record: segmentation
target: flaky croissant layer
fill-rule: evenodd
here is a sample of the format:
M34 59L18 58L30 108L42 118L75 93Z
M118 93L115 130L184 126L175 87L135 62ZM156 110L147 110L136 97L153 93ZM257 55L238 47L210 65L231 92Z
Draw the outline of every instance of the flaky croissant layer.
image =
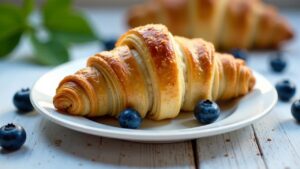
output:
M73 75L69 75L62 80L58 87L53 101L56 108L60 111L74 115L87 116L91 117L108 115L117 117L121 111L128 107L133 108L139 112L142 117L147 117L156 120L176 117L181 110L186 111L192 111L197 102L202 99L221 100L229 99L243 95L251 91L255 83L255 79L250 69L246 66L242 60L236 59L232 56L228 54L221 54L216 52L212 44L201 39L188 39L181 37L174 37L165 26L152 24L131 29L121 37L116 44L116 48L110 51L98 53L88 59L87 63L87 67L80 70Z

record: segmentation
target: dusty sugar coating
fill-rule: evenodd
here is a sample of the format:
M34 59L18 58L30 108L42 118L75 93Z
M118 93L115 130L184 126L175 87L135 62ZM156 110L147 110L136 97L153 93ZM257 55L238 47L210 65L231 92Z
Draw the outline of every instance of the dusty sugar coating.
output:
M173 86L176 81L177 76L174 75L177 73L176 67L177 63L175 62L176 58L173 47L168 36L168 32L167 29L159 28L161 29L156 29L150 26L148 27L143 28L145 29L138 30L138 31L144 39L145 43L149 50L154 63L152 64L156 67L157 71L157 75L163 76L167 78L166 79L160 78L161 83L165 83L166 83ZM164 82L164 80L168 81Z

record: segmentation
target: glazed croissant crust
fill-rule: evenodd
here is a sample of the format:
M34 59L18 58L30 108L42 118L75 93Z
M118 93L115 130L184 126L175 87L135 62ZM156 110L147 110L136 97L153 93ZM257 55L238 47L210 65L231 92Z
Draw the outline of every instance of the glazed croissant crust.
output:
M202 38L213 43L217 49L227 50L233 48L261 49L272 48L278 48L281 44L283 42L292 38L293 37L293 33L286 20L281 17L273 6L267 5L258 0L153 0L149 0L148 3L137 5L131 8L128 13L128 22L129 26L134 27L144 25L150 23L158 23L165 24L173 34L193 38L197 37Z
M91 117L108 115L117 117L121 111L128 107L133 108L138 111L143 118L146 117L156 120L176 117L181 110L186 111L192 111L197 102L202 99L221 100L229 99L243 95L251 91L255 83L255 79L250 69L246 66L242 60L236 59L232 56L228 54L221 54L216 52L212 44L201 39L187 39L183 37L173 36L165 26L152 24L135 28L130 30L126 33L117 41L115 49L95 54L88 59L87 63L87 67L80 70L73 75L69 75L61 81L58 87L53 101L56 108L61 111L74 115L87 116Z

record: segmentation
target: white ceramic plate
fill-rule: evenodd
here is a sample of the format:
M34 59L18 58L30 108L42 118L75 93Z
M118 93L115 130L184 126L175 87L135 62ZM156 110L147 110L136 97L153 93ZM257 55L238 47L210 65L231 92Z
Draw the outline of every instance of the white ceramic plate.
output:
M277 94L273 86L261 75L255 72L254 72L257 82L253 91L247 95L239 99L232 101L223 103L219 103L222 111L221 115L217 121L208 125L200 125L194 118L192 113L183 112L175 119L159 121L153 121L145 119L140 129L135 130L120 128L116 119L105 117L94 119L93 120L83 117L72 116L59 113L56 111L52 103L52 99L55 93L56 88L61 79L67 75L72 74L79 69L85 67L85 59L67 63L51 71L43 76L37 81L32 89L31 96L31 100L36 110L52 121L58 124L74 130L95 135L126 140L146 142L169 142L192 139L220 134L238 129L248 125L267 114L276 103L277 101Z

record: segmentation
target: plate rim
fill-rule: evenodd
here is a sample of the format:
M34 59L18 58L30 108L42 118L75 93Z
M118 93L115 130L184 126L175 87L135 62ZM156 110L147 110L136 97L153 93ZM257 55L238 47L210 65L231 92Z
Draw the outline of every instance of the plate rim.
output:
M278 101L278 97L276 93L276 90L272 84L262 75L256 71L252 70L255 77L259 77L269 84L271 92L275 93L274 97L272 101L263 111L256 115L244 120L240 121L236 123L232 123L225 126L217 126L213 128L207 128L201 129L201 132L197 132L196 127L185 129L181 129L169 131L160 133L160 132L156 130L155 136L151 132L139 129L133 131L132 129L119 128L119 130L113 130L98 128L93 127L75 123L64 119L60 119L50 113L42 106L35 99L35 89L38 83L46 76L52 72L65 66L74 64L78 62L84 61L87 59L79 59L63 64L52 69L40 77L34 84L31 91L30 95L30 99L32 104L36 111L43 115L47 119L53 122L69 129L93 135L111 138L118 139L134 141L143 142L170 142L188 140L216 135L236 130L242 128L251 124L257 120L267 115L274 107ZM83 116L79 118L84 118Z

